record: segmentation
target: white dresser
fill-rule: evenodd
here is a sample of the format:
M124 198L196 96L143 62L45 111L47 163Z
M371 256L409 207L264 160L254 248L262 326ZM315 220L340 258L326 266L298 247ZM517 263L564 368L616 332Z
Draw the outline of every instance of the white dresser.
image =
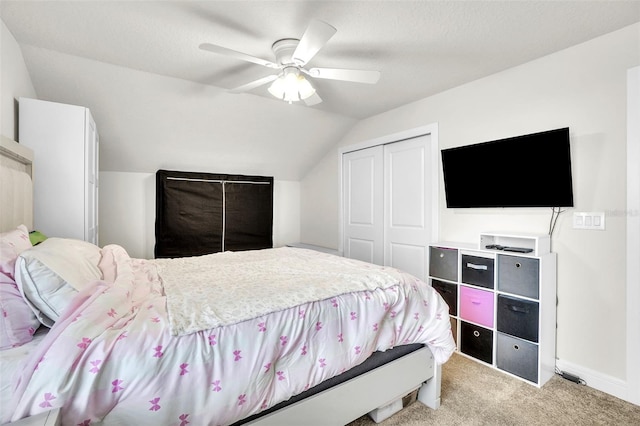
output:
M27 98L19 98L19 142L34 150L34 228L48 236L79 239L98 244L98 150L99 138L95 122L88 108Z

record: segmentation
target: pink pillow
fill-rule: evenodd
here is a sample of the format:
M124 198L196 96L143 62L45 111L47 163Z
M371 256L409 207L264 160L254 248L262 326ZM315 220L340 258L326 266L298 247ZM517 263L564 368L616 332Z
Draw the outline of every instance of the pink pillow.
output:
M0 350L22 345L32 340L32 336L40 324L32 310L25 302L16 285L14 275L15 262L19 254L31 247L27 228L22 224L15 230L0 234Z

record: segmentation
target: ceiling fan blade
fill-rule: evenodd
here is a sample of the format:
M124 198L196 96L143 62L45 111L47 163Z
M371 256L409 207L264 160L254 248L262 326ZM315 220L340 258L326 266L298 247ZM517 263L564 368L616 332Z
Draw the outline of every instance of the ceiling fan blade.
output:
M200 49L246 61L267 67L277 69L280 67L276 63L269 61L227 48L208 43L202 43L199 47Z
M235 88L229 91L232 93L241 93L246 92L258 87L266 84L275 80L279 75L274 74L251 82L241 86Z
M302 66L312 59L315 55L337 31L334 27L323 21L317 20L313 20L308 27L299 42L292 56L292 59L297 65Z
M379 71L358 70L346 69L324 68L313 68L308 71L309 75L315 78L338 80L361 83L373 84L377 83L381 75Z
M315 93L309 97L303 100L307 106L312 106L321 103L322 101L321 97L316 92L316 93Z

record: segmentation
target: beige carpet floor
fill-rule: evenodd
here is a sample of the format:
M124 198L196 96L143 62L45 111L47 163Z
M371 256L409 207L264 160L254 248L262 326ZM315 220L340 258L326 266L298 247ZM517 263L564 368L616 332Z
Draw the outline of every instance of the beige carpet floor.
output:
M413 403L380 424L381 426L464 425L631 425L640 426L640 406L632 404L586 386L572 383L556 375L540 389L529 384L471 360L459 354L455 354L443 367L441 406L438 410L432 410L418 402ZM371 426L376 424L367 416L363 416L347 426Z

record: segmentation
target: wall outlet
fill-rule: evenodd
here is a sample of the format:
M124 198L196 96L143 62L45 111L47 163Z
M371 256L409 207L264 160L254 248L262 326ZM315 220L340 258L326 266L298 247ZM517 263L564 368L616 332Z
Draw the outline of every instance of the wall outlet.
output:
M599 230L605 230L605 212L573 212L573 229Z

